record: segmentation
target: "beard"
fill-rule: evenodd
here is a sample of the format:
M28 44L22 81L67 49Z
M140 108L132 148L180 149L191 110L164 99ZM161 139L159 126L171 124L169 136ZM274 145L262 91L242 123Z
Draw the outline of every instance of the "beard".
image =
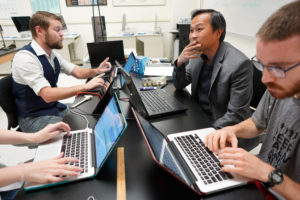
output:
M282 99L291 97L300 92L300 84L294 84L293 87L282 87L273 83L267 83L266 86L270 94L277 99Z
M62 42L59 41L57 42L46 41L47 46L51 48L52 49L62 49L63 47Z
M46 44L49 48L54 49L62 49L63 47L62 41L53 42L49 36L50 35L46 34L46 39L45 37L46 41Z

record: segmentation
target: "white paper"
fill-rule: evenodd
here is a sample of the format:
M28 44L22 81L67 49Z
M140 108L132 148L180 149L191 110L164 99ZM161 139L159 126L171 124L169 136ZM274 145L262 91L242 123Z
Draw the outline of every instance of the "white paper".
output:
M157 66L153 67L149 66L146 66L145 69L144 76L172 76L173 71L173 67L171 66Z

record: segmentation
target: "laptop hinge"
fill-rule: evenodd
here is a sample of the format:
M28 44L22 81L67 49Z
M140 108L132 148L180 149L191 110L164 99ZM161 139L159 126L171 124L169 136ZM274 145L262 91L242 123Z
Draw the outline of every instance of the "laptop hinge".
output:
M169 141L169 145L172 150L178 161L181 165L187 175L190 180L190 182L194 185L197 180L197 179L182 156L175 145L173 141Z
M95 137L94 133L90 133L91 137L91 145L92 151L91 149L92 157L92 167L94 167L96 173L97 168L96 170L96 168L97 164L96 166L97 162L96 164L96 152L95 154L96 150L95 141Z
M146 108L143 104L143 103L136 99L140 97L136 97L134 94L130 93L130 95L129 100L131 104L138 112L139 113L146 118L149 117L149 114Z

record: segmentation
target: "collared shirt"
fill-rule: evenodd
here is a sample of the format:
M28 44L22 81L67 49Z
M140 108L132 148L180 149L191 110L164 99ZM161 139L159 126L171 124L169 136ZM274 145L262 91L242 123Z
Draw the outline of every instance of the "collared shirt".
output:
M209 67L207 64L207 58L205 55L201 55L201 56L203 59L203 64L202 69L199 75L199 79L197 89L197 94L199 103L201 107L205 112L208 116L210 118L212 118L212 114L210 108L208 96L210 88L214 61L213 61Z
M42 88L50 86L50 84L44 76L44 73L42 65L37 57L30 52L25 50L20 50L22 51L17 52L13 59L12 68L12 74L14 81L20 84L27 85L32 88L36 95L39 95L39 93ZM49 56L40 45L34 40L31 41L31 46L34 50L38 56L45 55L52 67L55 69L54 58L56 57L59 63L61 68L61 72L70 75L75 65L69 62L64 59L57 53L52 50Z

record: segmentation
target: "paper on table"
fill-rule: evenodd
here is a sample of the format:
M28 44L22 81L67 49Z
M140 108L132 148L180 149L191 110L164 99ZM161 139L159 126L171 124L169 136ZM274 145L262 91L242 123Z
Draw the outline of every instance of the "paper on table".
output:
M145 69L144 76L172 76L173 68L172 66L157 66L153 67L149 66L146 66Z

